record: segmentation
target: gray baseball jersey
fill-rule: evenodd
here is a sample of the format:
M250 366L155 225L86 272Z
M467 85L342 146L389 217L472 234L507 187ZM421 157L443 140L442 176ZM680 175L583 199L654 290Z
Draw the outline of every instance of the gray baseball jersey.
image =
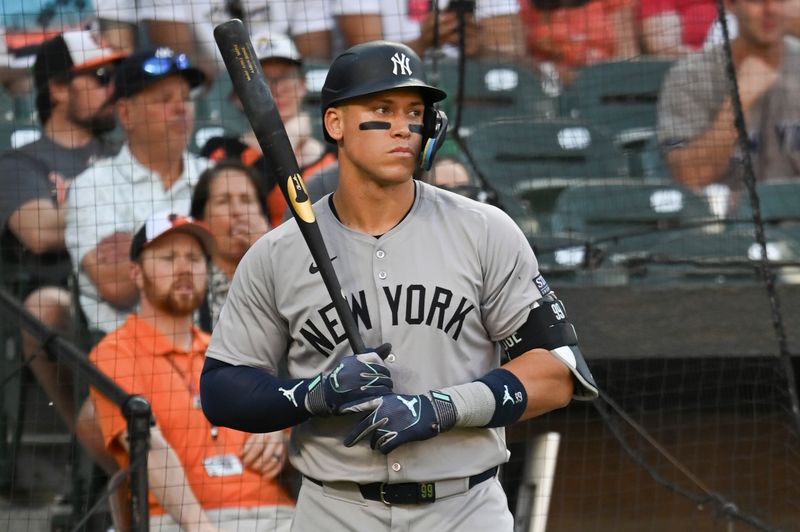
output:
M748 123L748 132L756 179L791 178L800 176L800 101L797 96L800 92L800 41L790 36L784 39L785 53L778 80L751 108ZM687 57L677 63L665 78L658 104L658 134L660 143L667 150L684 145L699 135L713 122L725 98L730 95L730 86L726 75L724 50L720 46ZM734 188L741 188L742 178L741 153L737 147L731 157L731 164L720 180Z
M327 196L315 204L318 222L343 289L367 346L390 342L394 348L386 363L392 374L395 392L415 394L472 381L500 365L499 341L510 336L525 322L533 302L542 296L533 280L539 276L537 262L525 237L511 219L500 210L416 181L415 201L407 216L395 227L378 238L348 229L332 213ZM256 367L275 373L285 365L291 378L311 378L334 367L337 358L351 353L332 303L296 223L292 219L264 236L249 250L238 267L207 354L228 364ZM312 418L293 429L292 463L302 474L325 481L385 482L430 481L474 475L508 460L503 429L454 429L431 440L408 443L387 455L371 450L367 441L347 449L342 442L359 417ZM285 400L295 400L290 390Z

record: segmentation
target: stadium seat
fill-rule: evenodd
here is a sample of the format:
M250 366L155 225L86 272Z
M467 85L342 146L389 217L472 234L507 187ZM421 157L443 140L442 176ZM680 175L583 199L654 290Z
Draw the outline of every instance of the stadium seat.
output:
M321 92L330 64L328 61L316 60L304 60L303 67L307 92L305 102L307 106L319 111L319 107L321 100Z
M648 246L635 251L629 243L625 252L615 251L609 254L611 262L618 265L626 265L631 273L630 281L649 283L671 281L699 283L719 283L742 282L751 283L759 280L757 263L763 255L762 249L756 240L753 228L741 224L723 225L711 225L664 232ZM778 230L767 230L766 235L766 251L770 261L797 261L800 256L800 243ZM798 282L798 267L781 265L775 268L779 279L788 282Z
M516 119L501 119L478 126L467 138L467 145L481 171L494 182L502 186L517 189L524 188L525 182L545 178L607 178L627 176L627 169L623 155L617 150L609 137L600 129L579 121L568 119L551 119L520 118Z
M619 146L627 152L632 176L661 178L668 176L666 167L661 159L655 138L657 100L663 79L673 62L648 58L635 60L598 63L584 67L578 71L575 79L566 89L561 98L560 105L562 115L585 120L593 124L602 124L614 137Z
M784 180L773 180L757 183L756 190L759 199L760 213L768 231L778 232L788 239L800 245L800 179L786 179ZM749 194L744 190L739 196L734 218L741 221L745 225L751 227L753 214Z
M557 198L552 219L552 226L555 234L566 235L583 235L593 240L611 238L632 233L649 232L684 225L688 222L712 221L712 215L705 199L686 188L673 183L599 182L595 184L578 185L564 190Z
M786 179L784 180L773 180L757 183L756 190L759 200L761 217L765 222L776 223L791 222L800 223L800 179ZM751 219L753 214L749 196L745 190L739 198L736 218Z
M501 117L517 117L521 116L554 117L557 113L557 105L555 99L546 95L542 89L541 79L536 72L526 65L517 63L480 60L468 60L465 64L463 105L461 119L462 134L467 134L477 125ZM459 79L458 60L451 58L445 58L434 63L430 62L426 65L429 82L440 87L447 92L448 96L440 105L448 115L452 125L455 121Z
M653 128L656 124L656 105L663 78L673 62L653 59L606 62L586 66L579 70L574 80L567 88L561 98L562 115L581 118L592 123L601 123L612 132L616 133L637 128Z
M216 77L212 86L203 94L197 97L195 104L195 114L196 130L212 126L222 127L236 134L243 132L247 127L247 121L243 114L234 104L231 98L232 92L232 83L229 76L226 72L220 72Z
M479 171L493 186L522 201L527 202L533 213L544 220L549 213L554 199L562 189L574 183L589 179L625 177L627 172L626 162L622 154L602 131L575 120L556 119L519 118L498 120L478 126L466 139L467 146Z

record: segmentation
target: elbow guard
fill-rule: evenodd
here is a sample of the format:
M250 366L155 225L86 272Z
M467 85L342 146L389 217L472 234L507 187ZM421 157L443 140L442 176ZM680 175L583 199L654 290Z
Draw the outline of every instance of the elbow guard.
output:
M546 349L569 367L576 382L574 396L575 400L592 400L598 396L597 386L580 350L574 326L567 318L564 305L552 292L536 302L536 306L532 308L525 323L513 334L500 342L508 356L512 359L532 349L541 348Z

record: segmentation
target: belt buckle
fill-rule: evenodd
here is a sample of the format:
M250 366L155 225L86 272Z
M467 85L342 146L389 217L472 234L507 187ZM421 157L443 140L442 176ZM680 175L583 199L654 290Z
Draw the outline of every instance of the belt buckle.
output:
M385 493L385 488L387 484L386 482L381 482L379 487L379 491L380 501L384 504L391 507L391 503L386 500L385 497L386 491Z

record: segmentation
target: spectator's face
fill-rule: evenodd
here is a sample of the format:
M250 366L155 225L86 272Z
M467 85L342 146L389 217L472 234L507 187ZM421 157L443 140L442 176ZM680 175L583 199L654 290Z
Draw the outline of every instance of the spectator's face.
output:
M112 106L108 102L112 87L110 77L113 66L107 65L90 70L76 73L68 83L68 100L66 108L69 121L78 126L89 130L97 134L109 132L115 127L115 119Z
M140 256L141 277L138 282L141 298L146 299L155 308L171 316L180 317L189 315L202 303L206 289L207 275L207 262L201 244L195 237L180 233L174 233L163 237L146 248Z
M456 187L470 184L470 177L469 173L463 164L452 159L443 159L434 164L431 172L430 179L431 184L441 187Z
M421 145L421 133L409 130L421 128L425 103L417 89L395 89L351 100L336 108L331 108L326 112L325 125L332 138L339 142L342 164L349 164L380 183L389 184L409 179L415 170Z
M262 63L262 69L269 85L270 90L274 98L281 118L284 122L298 115L307 91L300 67L292 63L280 60L267 60Z
M261 211L257 197L257 192L250 180L243 172L233 169L220 171L212 180L209 189L209 196L204 211L204 219L210 227L216 246L216 253L229 262L238 263L253 241L264 234L267 222Z
M736 0L730 3L730 8L737 17L739 24L739 30L741 38L752 45L759 47L768 47L780 42L785 33L786 25L786 0Z
M140 92L128 98L121 99L118 108L121 121L131 144L158 146L173 151L178 154L185 149L194 126L194 106L190 96L190 88L188 83L181 75L171 75L154 83Z

